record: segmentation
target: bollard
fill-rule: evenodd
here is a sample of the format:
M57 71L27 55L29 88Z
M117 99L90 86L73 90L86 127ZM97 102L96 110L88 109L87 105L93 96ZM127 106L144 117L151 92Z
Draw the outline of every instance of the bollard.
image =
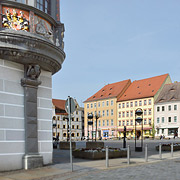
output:
M162 155L161 148L161 142L159 145L159 155L160 159L162 159Z
M130 162L130 146L128 144L127 153L127 163L129 166Z
M106 147L106 168L110 167L109 166L109 149L107 145Z
M145 150L145 162L148 162L148 152L147 154L148 150L148 147L146 143Z
M171 145L171 157L173 157L173 142Z

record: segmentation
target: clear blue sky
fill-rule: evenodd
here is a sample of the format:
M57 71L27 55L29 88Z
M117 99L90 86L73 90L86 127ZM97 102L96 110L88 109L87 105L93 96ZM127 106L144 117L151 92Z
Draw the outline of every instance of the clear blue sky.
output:
M62 99L67 99L68 95L77 99L79 105L83 106L82 102L99 90L105 85L127 79L137 80L168 73L170 74L172 81L180 81L180 0L61 0L60 4L61 22L65 24L65 38L64 36L66 58L60 71L53 76L53 98Z

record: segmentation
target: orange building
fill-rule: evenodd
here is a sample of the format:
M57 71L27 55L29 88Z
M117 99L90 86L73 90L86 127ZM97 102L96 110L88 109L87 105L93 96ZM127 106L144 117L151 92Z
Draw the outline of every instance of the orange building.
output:
M116 102L117 104L117 99L120 98L130 85L131 84L131 80L127 79L129 80L126 80L110 84L109 84L105 86L96 93L90 97L85 101L84 102L84 112L85 132L85 136L92 138L92 137L95 138L96 134L96 120L97 118L97 137L98 139L102 138L103 139L116 137L117 135L117 107ZM87 118L91 112L94 116L95 117L91 120ZM88 121L93 121L93 125L88 125ZM97 117L96 119L95 116Z
M169 74L165 74L163 75L157 76L132 82L132 83L125 92L124 94L117 99L117 120L118 136L121 137L123 136L124 126L126 126L127 132L127 137L131 138L134 137L135 130L135 110L139 108L143 109L143 136L146 137L152 137L154 134L153 130L154 118L154 102L165 84L171 83L171 80ZM141 131L141 125L137 125L137 136L141 136L142 132Z

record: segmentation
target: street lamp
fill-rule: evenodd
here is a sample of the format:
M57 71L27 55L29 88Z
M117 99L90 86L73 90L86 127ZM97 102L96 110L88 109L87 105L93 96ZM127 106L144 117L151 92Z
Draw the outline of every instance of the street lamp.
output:
M89 127L91 124L92 127L92 131L93 129L93 114L92 113L88 113L88 141L89 139ZM89 121L90 120L92 121ZM93 138L92 139L93 141Z
M63 117L63 120L67 120L67 143L69 140L69 130L68 125L69 127L68 123L69 125L69 118L67 117Z
M91 125L92 127L92 142L93 140L93 118L95 117L96 121L96 127L95 136L95 140L96 142L97 134L97 121L99 117L98 117L96 113L95 115L94 117L93 114L91 113L88 114L88 119L92 120L90 121L88 121L88 140L89 138L89 125Z
M126 126L124 126L124 130L123 134L124 132L123 143L123 148L126 148Z
M97 135L97 121L99 118L100 117L96 114L95 113L96 123L96 128L95 137L95 141L96 143Z
M136 109L135 114L135 151L137 151L142 152L143 144L143 110L141 108L137 108L139 109ZM136 146L136 137L137 139L136 125L137 123L141 124L141 146L139 147Z

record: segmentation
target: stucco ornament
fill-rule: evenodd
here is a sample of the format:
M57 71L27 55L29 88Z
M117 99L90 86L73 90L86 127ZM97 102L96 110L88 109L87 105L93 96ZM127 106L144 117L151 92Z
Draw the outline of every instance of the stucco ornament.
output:
M35 29L36 33L41 35L48 39L52 42L53 42L53 32L49 24L44 20L36 16L35 17L35 23L37 23L35 27L36 27Z
M33 79L31 80L36 80L39 76L41 72L40 66L38 65L29 65L27 70L27 74L26 74L28 78Z
M7 9L5 14L2 15L2 23L3 27L16 30L20 30L29 31L29 22L27 19L26 20L22 11L19 12L19 17L18 14L15 9L13 9L13 13L11 13L9 9Z

